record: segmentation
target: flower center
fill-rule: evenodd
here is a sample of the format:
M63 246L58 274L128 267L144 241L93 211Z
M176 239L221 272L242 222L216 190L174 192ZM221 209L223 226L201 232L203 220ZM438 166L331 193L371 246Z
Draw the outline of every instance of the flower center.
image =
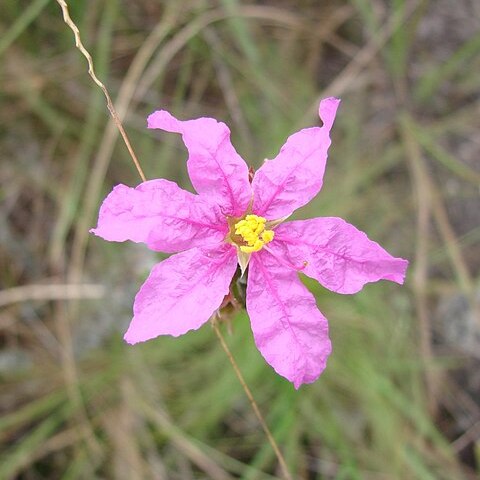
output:
M265 229L266 218L252 214L249 214L243 219L234 224L234 231L236 236L238 236L241 243L238 243L241 251L245 253L252 253L261 250L264 245L272 241L274 237L274 231Z

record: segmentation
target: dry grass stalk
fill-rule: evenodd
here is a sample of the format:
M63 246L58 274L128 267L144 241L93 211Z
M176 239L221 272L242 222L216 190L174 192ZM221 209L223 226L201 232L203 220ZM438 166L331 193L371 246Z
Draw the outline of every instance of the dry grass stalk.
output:
M0 291L0 307L15 303L34 300L39 301L63 300L76 299L95 299L102 298L105 293L105 289L103 285L97 284L50 284L48 285L38 284L15 287Z
M121 135L138 172L143 181L147 180L140 165L117 113L107 89L103 83L96 76L91 55L84 46L81 39L79 29L73 21L70 16L67 3L63 0L56 0L62 10L64 21L74 33L76 47L83 55L86 59L88 64L88 73L97 86L99 86L105 96L107 104L107 107Z

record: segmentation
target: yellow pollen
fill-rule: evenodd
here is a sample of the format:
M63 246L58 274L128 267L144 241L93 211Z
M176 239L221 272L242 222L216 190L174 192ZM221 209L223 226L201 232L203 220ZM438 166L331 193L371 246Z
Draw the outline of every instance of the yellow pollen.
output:
M246 216L243 220L241 220L234 225L235 230L235 234L241 236L246 245L241 245L240 250L246 253L250 253L258 251L266 244L272 241L274 237L274 232L271 230L265 230L266 218L251 214Z

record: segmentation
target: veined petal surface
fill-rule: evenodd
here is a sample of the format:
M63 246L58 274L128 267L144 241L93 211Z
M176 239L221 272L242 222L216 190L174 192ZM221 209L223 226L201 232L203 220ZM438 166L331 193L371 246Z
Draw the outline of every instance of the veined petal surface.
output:
M253 212L270 220L274 220L289 215L295 210L309 202L321 189L326 165L328 149L331 143L330 134L340 100L332 97L321 101L319 109L319 116L323 122L323 126L304 129L290 136L275 159L266 161L256 173L252 183L254 194Z
M277 260L266 251L253 253L250 261L247 291L247 308L256 345L267 362L274 368L276 372L291 381L297 390L301 384L314 382L325 368L327 359L332 350L328 334L328 323L317 307L313 296L300 281L296 271L279 264Z
M305 220L287 222L278 226L275 231L275 240L270 246L276 254L282 256L295 264L307 263L302 273L315 279L325 287L337 293L350 294L360 291L366 283L373 282L383 279L403 284L408 261L401 258L393 257L377 243L369 239L365 233L340 218L334 217L325 217Z
M161 129L169 132L180 133L189 152L187 167L192 184L198 193L210 196L221 206L225 215L240 216L244 213L251 199L251 188L248 176L248 168L246 164L236 151L230 141L230 131L226 125L211 118L200 118L192 120L181 121L172 116L169 112L161 110L153 113L148 117L148 128L155 129Z
M128 240L145 243L153 250L171 253L180 251L197 246L221 243L228 230L228 225L218 206L180 188L173 182L162 179L158 179L145 182L134 188L129 187L121 184L116 186L103 202L100 211L97 228L90 230L96 235L110 241L124 241Z
M155 266L136 296L134 306L134 317L124 337L128 343L133 344L151 339L161 335L179 336L191 330L197 329L207 321L221 304L224 297L229 291L229 286L237 266L236 252L233 246L225 244L215 249L194 248L172 256Z

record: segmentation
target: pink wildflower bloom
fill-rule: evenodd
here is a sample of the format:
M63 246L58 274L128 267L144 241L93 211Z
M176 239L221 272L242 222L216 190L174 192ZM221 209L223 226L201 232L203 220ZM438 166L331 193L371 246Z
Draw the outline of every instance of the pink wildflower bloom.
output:
M238 264L243 272L248 268L246 304L256 345L267 362L297 388L302 384L314 382L324 370L331 349L327 320L317 308L314 297L298 278L298 270L313 278L332 291L345 294L357 293L367 283L384 279L403 284L408 261L392 256L358 229L339 218L330 217L284 222L292 212L310 201L321 190L330 140L329 136L340 100L330 97L320 103L319 114L324 126L304 129L290 136L275 159L264 162L250 183L248 168L230 142L230 131L225 124L210 118L180 121L165 111L156 111L148 117L148 127L181 134L189 153L187 168L197 195L182 190L175 183L162 179L147 181L134 188L118 184L107 197L100 210L98 225L92 232L106 240L143 242L152 250L176 254L156 265L135 298L133 319L124 338L130 345L162 335L179 336L206 323L218 310L229 289Z

